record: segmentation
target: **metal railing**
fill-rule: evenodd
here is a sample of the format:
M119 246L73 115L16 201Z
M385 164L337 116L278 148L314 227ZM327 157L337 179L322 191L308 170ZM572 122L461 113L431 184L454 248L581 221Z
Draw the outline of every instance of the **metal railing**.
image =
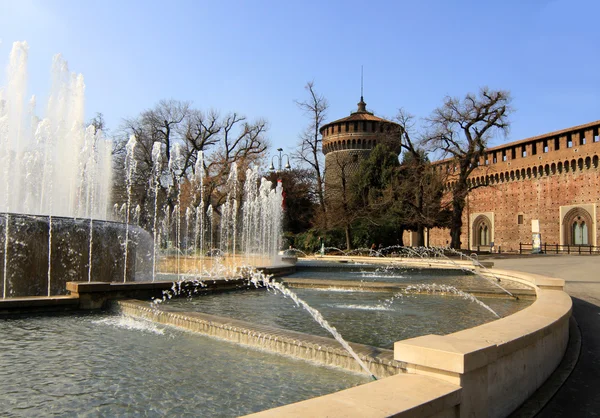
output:
M543 243L541 246L541 252L548 254L600 254L600 246L582 245L564 245ZM527 253L531 253L533 249L533 245L530 243L519 243L519 254Z

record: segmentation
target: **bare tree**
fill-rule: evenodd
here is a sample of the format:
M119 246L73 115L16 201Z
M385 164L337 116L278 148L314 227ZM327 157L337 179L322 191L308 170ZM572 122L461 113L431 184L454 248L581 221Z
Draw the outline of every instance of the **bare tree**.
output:
M241 181L248 165L262 158L268 144L265 135L268 126L265 120L251 122L237 113L232 113L222 117L215 111L203 112L194 108L187 102L172 100L162 100L154 108L146 110L137 117L123 121L121 143L125 143L131 133L137 138L136 155L137 167L133 190L135 195L134 199L142 208L141 220L147 219L153 208L147 205L155 199L149 199L150 194L154 192L154 188L147 186L153 175L152 149L155 143L162 143L162 165L159 169L159 201L167 204L171 213L175 208L177 196L181 198L180 212L189 206L198 206L203 200L205 212L210 204L218 214L219 206L224 202L228 191L225 186L233 164L237 163ZM199 191L194 183L200 173L195 173L200 152L204 154L201 168L204 179L203 191ZM123 177L117 176L115 186L115 201L123 201ZM178 164L169 169L168 162L172 157L176 146L180 152ZM124 159L120 152L115 158L115 164L117 169L123 165Z
M322 150L322 138L319 130L325 119L327 110L329 106L327 99L323 96L318 94L315 90L313 81L306 83L305 89L308 91L308 98L303 101L296 101L297 106L301 109L310 120L305 130L300 136L296 151L292 157L301 164L307 165L314 173L316 179L315 184L316 189L315 193L324 219L326 219L326 209L324 195L324 179L322 166L324 166Z
M470 189L468 181L468 177L477 167L489 140L497 133L507 134L510 126L509 117L512 111L510 93L502 90L493 90L486 87L480 89L477 95L469 93L462 99L446 97L442 106L434 110L432 114L427 120L429 127L423 142L433 149L442 151L445 156L453 159L456 166L455 177L455 186L452 192L451 247L458 249L461 245L460 239L462 224L462 216L467 195Z
M223 118L220 123L221 127L218 145L216 151L205 160L205 192L211 199L205 199L206 210L211 202L216 210L225 200L227 191L223 189L228 177L233 163L237 164L240 182L244 180L245 170L252 164L264 157L268 144L265 134L268 129L268 123L262 119L251 123L243 116L233 113ZM240 202L242 192L240 187L238 197Z
M94 126L95 130L97 131L102 130L106 135L107 131L107 130L105 121L103 113L99 112L96 112L95 116L87 123L88 127L90 125Z

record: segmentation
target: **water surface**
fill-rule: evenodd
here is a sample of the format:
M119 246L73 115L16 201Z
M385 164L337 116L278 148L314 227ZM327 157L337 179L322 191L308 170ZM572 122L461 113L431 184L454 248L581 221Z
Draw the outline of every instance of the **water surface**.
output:
M458 296L424 295L419 294L401 295L391 292L352 291L333 287L328 289L311 289L301 288L291 289L311 306L319 310L325 319L338 330L347 341L392 349L394 341L430 334L443 335L479 325L497 319L494 315L477 304ZM329 333L316 323L308 313L291 300L272 290L247 290L214 295L206 295L189 299L173 299L162 305L163 309L182 311L196 311L248 321L254 323L271 326L322 336L331 337ZM530 305L533 301L493 298L479 298L501 316L507 316Z
M0 416L17 417L57 416L110 417L120 416L179 417L237 416L314 397L366 382L367 377L335 369L315 366L309 363L251 349L199 335L124 317L107 315L40 316L23 319L4 319L0 321Z

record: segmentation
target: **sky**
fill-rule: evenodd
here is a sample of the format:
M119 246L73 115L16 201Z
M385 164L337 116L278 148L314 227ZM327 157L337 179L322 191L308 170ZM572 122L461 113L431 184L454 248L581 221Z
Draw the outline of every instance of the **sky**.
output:
M493 138L493 146L600 119L600 2L594 0L448 1L340 1L328 0L248 1L120 0L114 1L0 0L0 68L6 67L13 41L29 42L29 92L43 101L50 87L50 69L53 55L60 52L68 62L70 70L85 75L87 120L101 111L111 132L116 134L123 119L134 117L163 99L189 100L197 109L240 113L252 120L263 118L269 122L268 136L273 154L278 146L293 152L299 136L309 121L294 101L308 99L304 87L309 80L329 102L328 122L350 115L360 98L362 65L364 69L364 98L369 110L382 117L392 118L401 107L421 120L443 103L444 96L461 97L484 86L511 91L514 109L509 136ZM0 86L6 85L4 70L0 70Z

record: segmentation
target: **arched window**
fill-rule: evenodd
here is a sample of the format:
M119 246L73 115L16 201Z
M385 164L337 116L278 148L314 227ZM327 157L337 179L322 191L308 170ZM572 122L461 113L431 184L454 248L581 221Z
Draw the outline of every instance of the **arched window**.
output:
M588 245L588 228L585 222L580 220L574 220L572 225L573 233L572 238L573 236L573 245Z
M490 221L488 217L484 215L478 215L473 224L474 245L477 247L482 247L489 246L491 242L492 238L492 226Z
M488 226L484 224L479 227L479 245L484 246L490 245L489 244L489 231Z
M588 236L588 228L585 222L580 220L574 220L572 225L572 229L573 245L589 245Z
M565 242L565 244L572 245L590 245L592 242L592 236L593 224L591 216L586 210L577 207L570 210L565 216L563 222L563 227Z

